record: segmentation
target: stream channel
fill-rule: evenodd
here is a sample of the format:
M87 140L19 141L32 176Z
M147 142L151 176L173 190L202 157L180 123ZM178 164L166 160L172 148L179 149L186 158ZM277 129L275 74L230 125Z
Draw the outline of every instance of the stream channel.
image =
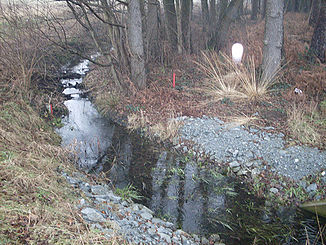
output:
M83 78L89 70L89 60L84 60L72 67L65 67L63 72L77 74L76 78L61 80L67 99L64 103L70 113L62 119L64 126L56 131L62 136L62 145L75 150L79 167L86 172L92 172L105 171L109 177L114 188L124 188L130 185L136 188L143 197L140 202L154 211L158 217L172 222L185 231L208 237L218 233L227 244L305 244L306 238L306 229L312 245L318 229L314 216L293 208L273 208L273 204L264 201L248 193L248 189L244 183L220 173L211 164L204 161L196 161L192 154L179 154L172 150L163 149L118 125L99 114L83 90L79 88ZM256 236L256 243L253 242Z

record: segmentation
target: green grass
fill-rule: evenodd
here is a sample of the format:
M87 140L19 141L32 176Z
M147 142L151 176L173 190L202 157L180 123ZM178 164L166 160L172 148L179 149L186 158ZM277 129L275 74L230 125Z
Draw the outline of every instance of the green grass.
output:
M123 188L117 188L115 191L116 194L120 196L123 200L129 201L136 200L140 200L144 197L142 196L141 196L135 187L131 184L129 184L129 185Z

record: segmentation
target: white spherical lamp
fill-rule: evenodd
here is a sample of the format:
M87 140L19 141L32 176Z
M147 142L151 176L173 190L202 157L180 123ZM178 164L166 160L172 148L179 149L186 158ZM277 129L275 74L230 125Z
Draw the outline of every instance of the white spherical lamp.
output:
M234 45L233 43L232 50L232 59L235 64L240 64L242 59L243 53L243 45L239 43L235 43Z

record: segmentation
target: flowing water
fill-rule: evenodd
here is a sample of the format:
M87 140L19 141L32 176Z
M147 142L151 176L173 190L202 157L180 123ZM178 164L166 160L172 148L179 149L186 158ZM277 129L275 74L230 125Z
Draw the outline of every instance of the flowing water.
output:
M153 210L157 216L169 220L187 232L208 236L212 234L221 234L227 244L252 244L256 236L257 244L304 244L306 234L302 227L308 227L308 235L314 237L317 232L314 217L306 216L294 209L280 208L276 210L271 206L249 194L245 185L237 180L222 174L210 163L203 160L199 160L192 154L184 155L161 148L135 134L131 134L124 128L113 123L99 114L82 90L78 86L87 72L89 61L85 60L73 67L64 70L81 75L81 78L61 80L64 89L63 93L69 97L65 103L70 113L63 120L64 126L57 131L62 136L62 144L75 150L80 168L89 171L102 171L106 172L115 188L124 188L132 184L144 197L141 202ZM300 222L306 224L301 226Z

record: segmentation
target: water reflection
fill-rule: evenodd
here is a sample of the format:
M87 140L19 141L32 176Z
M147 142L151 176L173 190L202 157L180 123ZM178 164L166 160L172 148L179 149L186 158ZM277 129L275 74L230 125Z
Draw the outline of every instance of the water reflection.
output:
M107 172L114 185L119 188L123 188L131 183L139 189L145 197L144 204L153 210L158 215L165 218L181 227L185 231L193 233L206 233L209 222L207 214L214 215L225 211L225 201L227 194L225 191L233 185L229 179L219 174L200 167L194 161L160 149L141 139L136 135L129 135L122 129L117 126L113 136L112 144L109 148L105 165L103 166L103 170Z
M94 107L92 103L86 98L82 96L83 91L75 87L82 82L82 78L88 70L89 60L84 60L70 69L66 68L68 72L80 74L81 78L65 79L61 81L65 89L64 89L63 93L70 96L71 99L64 102L64 103L70 113L62 120L64 126L57 131L62 138L62 145L74 151L78 159L79 166L84 169L89 170L98 164L99 160L103 158L106 153L107 148L111 145L111 141L114 129L114 125L106 119L101 116Z

